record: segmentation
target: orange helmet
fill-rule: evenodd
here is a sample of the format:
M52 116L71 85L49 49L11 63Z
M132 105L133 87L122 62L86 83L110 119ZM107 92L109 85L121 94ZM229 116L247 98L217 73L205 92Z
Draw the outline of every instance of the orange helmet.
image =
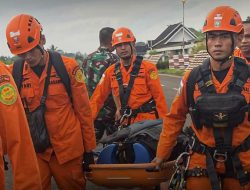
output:
M32 49L38 45L40 41L41 34L42 28L41 24L36 20L33 16L25 14L21 14L12 18L10 22L8 24L6 29L6 33L7 43L12 54L16 55L24 53Z
M237 11L229 6L221 6L217 7L210 12L206 18L206 20L202 29L203 33L211 31L216 31L220 30L223 31L227 31L236 33L240 33L242 31L243 27L242 21L241 17Z
M112 37L112 45L113 47L118 44L128 42L135 42L136 40L134 36L134 35L131 30L125 27L122 27L117 29L113 32Z

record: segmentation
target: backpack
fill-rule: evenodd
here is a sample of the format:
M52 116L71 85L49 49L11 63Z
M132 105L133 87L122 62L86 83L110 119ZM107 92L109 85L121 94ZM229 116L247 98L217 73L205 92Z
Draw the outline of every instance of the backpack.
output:
M60 77L65 88L70 99L72 94L71 91L70 79L65 66L62 59L61 55L57 52L53 51L49 51L50 60L58 75ZM14 62L14 64L12 74L15 82L17 86L19 92L20 92L22 84L22 78L23 80L22 74L23 72L24 60L20 59Z
M158 143L162 129L163 122L161 118L156 120L145 120L137 122L125 128L123 128L110 135L103 138L99 142L103 144L109 144L103 148L97 160L97 164L114 164L137 163L147 163L151 162L154 157L156 156L156 152ZM187 139L185 135L180 135L175 146L174 147L169 160L175 160L179 154L185 151Z

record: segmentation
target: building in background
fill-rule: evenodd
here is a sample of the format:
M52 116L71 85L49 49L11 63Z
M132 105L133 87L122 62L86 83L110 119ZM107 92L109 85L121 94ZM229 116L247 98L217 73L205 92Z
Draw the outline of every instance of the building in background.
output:
M149 40L148 43L149 49L152 50L156 51L157 53L161 53L168 54L168 56L182 54L182 47L183 43L182 42L183 38L182 27L183 29L182 23L178 23L176 24L170 25L154 40ZM185 47L184 45L185 54L187 54L191 53L191 50L198 38L190 28L184 27L184 41Z

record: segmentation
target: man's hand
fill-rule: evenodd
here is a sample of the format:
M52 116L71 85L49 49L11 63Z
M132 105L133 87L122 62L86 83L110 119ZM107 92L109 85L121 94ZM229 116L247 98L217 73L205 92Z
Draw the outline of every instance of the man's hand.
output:
M119 121L121 117L120 110L118 108L115 114L115 121Z
M152 163L156 163L156 167L155 168L156 170L160 170L163 162L164 160L160 158L156 157L150 162Z

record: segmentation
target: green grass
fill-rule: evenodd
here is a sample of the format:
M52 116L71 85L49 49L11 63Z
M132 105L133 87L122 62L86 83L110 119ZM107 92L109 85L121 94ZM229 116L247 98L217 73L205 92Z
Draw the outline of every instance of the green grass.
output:
M183 76L185 72L185 70L177 69L161 69L157 71L161 74L168 74L172 75Z

